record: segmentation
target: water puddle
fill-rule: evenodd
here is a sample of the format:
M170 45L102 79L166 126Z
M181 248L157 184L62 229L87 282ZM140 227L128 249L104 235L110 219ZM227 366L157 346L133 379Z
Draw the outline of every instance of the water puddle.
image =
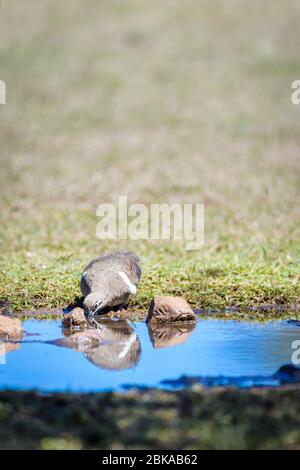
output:
M293 343L300 340L299 322L287 321L279 321L266 323L242 322L229 320L199 319L195 325L172 325L151 329L144 322L134 323L118 320L103 319L94 322L91 329L85 332L79 331L62 330L60 320L26 320L22 326L26 332L21 341L4 343L0 352L0 389L18 389L27 390L85 392L111 390L123 390L131 386L176 389L198 383L208 386L219 385L231 385L240 387L259 386L276 386L287 383L300 382L300 370L292 366Z

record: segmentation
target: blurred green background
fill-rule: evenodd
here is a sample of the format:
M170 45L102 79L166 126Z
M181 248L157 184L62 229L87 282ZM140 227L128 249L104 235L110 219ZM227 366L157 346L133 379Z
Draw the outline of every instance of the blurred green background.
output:
M300 107L291 103L291 82L300 78L299 33L300 7L296 0L267 1L225 0L178 1L114 0L52 0L19 2L12 0L2 2L0 10L0 77L7 85L7 105L0 105L1 269L0 299L11 301L14 309L52 307L66 304L79 294L78 279L84 264L92 257L108 249L133 249L142 256L144 275L134 306L143 308L155 293L184 294L193 305L220 308L231 305L245 306L271 302L294 304L300 300L299 275ZM102 241L96 238L96 207L103 202L116 202L120 194L127 194L129 203L200 202L205 203L205 247L197 252L186 252L182 243L141 241Z

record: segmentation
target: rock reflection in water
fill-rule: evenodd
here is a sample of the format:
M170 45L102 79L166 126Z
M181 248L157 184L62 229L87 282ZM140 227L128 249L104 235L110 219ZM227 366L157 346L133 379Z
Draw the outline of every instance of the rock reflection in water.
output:
M63 330L64 337L50 342L61 347L71 348L84 354L87 359L99 368L113 370L120 370L132 368L138 363L141 355L141 344L134 330L126 321L122 320L100 319L97 322L94 318L90 323L90 328L84 331L76 332L73 333L69 330Z
M186 342L191 335L196 325L195 323L179 323L173 324L157 323L153 325L148 324L148 331L151 342L154 348L155 349L172 347Z
M7 340L8 341L4 341L0 339L0 362L2 361L4 356L10 352L18 350L20 347L20 342L15 342Z
M23 337L23 333L22 331L14 334L13 337L9 337L6 335L0 335L0 362L2 362L5 355L13 351L15 351L19 349Z

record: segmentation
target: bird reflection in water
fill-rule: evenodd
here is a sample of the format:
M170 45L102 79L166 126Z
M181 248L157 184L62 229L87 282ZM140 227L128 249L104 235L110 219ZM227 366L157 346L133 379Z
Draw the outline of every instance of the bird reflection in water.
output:
M70 348L82 353L91 362L96 366L103 369L112 370L122 370L132 368L139 362L141 355L141 343L135 331L126 320L96 319L95 317L88 320L89 325L88 329L81 331L74 331L67 329L62 329L64 337L50 342L52 344L62 347ZM148 331L151 343L155 349L172 347L186 342L192 333L195 327L194 323L187 322L176 324L148 324Z
M93 317L88 319L88 328L74 330L67 328L62 328L63 337L54 340L46 341L40 341L35 339L32 341L26 340L26 343L45 343L72 349L83 354L85 358L97 367L102 369L119 371L132 368L140 362L141 354L141 344L136 332L126 320L115 320L107 318L97 318ZM186 323L167 324L161 323L151 324L147 324L149 337L154 349L166 348L178 345L186 342L195 328L195 323ZM0 339L0 361L5 359L5 355L10 352L19 349L22 343L22 335L14 340Z
M92 318L89 323L89 329L72 333L72 330L63 330L64 337L50 342L59 346L73 349L84 354L85 357L96 366L103 369L112 370L122 370L132 368L139 362L141 355L141 345L138 337L134 329L124 320L98 319Z

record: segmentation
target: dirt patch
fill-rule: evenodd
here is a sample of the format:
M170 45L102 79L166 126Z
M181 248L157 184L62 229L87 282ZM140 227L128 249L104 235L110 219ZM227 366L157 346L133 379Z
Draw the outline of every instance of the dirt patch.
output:
M202 318L211 317L215 317L227 319L248 320L266 321L282 319L300 319L300 307L297 303L289 307L283 305L269 304L263 304L256 306L250 306L247 308L238 309L237 307L225 307L224 309L194 308L195 315ZM24 310L17 312L11 312L9 302L5 303L5 305L0 311L1 314L9 314L13 316L24 320L29 318L44 319L59 319L70 312L74 308L81 306L81 303L76 301L64 307L50 309ZM100 316L104 318L116 318L134 321L145 321L147 314L146 310L132 308L125 310L106 310Z

